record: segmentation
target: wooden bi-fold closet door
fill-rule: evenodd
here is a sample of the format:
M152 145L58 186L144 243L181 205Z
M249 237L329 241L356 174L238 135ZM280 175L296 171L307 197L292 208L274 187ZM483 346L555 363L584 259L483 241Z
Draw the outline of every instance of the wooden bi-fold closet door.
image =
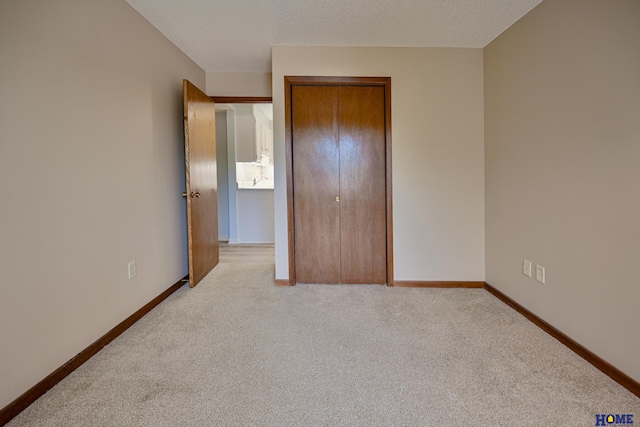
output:
M294 85L291 89L291 122L295 280L299 283L387 283L387 234L385 86L347 85Z

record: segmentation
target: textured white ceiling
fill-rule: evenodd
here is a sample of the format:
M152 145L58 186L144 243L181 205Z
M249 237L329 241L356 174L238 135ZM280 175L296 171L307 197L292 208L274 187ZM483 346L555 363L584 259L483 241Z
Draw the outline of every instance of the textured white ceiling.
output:
M271 70L271 45L281 45L415 47L461 47L482 48L542 1L540 0L268 0L125 0L206 71L267 72Z

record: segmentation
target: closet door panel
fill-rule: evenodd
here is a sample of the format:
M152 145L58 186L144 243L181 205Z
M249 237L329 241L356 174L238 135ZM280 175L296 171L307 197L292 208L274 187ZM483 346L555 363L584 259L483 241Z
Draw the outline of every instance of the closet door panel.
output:
M339 88L339 142L340 164L340 238L342 274L342 283L386 283L386 237L385 118L384 87L344 86Z
M341 283L340 252L340 210L338 201L340 176L338 140L338 86L293 86L292 91L292 151L294 210L295 260L296 282L303 283Z

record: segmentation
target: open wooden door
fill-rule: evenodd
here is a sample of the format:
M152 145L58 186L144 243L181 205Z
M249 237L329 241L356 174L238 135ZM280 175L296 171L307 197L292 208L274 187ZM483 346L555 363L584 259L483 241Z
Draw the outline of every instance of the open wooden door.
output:
M217 209L217 178L215 124L215 109L214 102L204 93L188 81L184 80L183 85L185 142L186 182L186 192L182 194L187 200L188 255L189 261L189 282L191 287L196 286L219 262L218 224Z

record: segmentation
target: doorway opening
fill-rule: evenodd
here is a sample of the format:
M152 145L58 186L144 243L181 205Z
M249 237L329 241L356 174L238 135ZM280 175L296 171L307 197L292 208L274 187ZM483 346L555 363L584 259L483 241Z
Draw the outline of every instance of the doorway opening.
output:
M257 248L267 254L271 253L275 239L274 228L273 165L273 116L271 99L239 98L222 98L212 97L216 103L216 136L218 155L218 225L221 244L221 257L229 255L229 259L236 260L242 258L235 255L245 253L250 254Z

